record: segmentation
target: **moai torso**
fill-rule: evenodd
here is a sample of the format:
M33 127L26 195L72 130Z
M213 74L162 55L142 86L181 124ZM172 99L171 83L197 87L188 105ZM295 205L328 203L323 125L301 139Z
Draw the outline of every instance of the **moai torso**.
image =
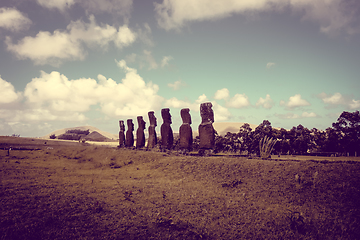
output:
M141 148L145 146L145 133L144 135L145 124L146 124L142 116L138 116L137 118L138 124L138 128L136 134L136 148Z
M214 115L211 102L206 102L208 103L202 103L200 106L200 112L202 120L202 122L199 126L199 133L200 143L199 148L202 149L213 149L215 144L215 131L212 124L214 121Z
M171 126L171 119L170 110L169 108L165 108L161 110L161 114L163 119L163 123L161 126L161 136L162 146L162 150L171 150L173 146L173 132Z
M132 119L128 119L127 121L127 125L128 129L126 132L126 136L125 145L127 147L133 147L134 145L134 137L133 135L134 125L132 121Z
M154 148L157 143L157 139L156 132L155 127L156 129L157 123L156 118L153 111L152 111L148 112L148 113L150 124L150 125L148 129L149 135L148 139L148 143L147 147L150 148Z
M124 122L125 121L121 120L119 122L120 127L119 136L119 147L124 147L125 145L125 127Z
M191 120L190 109L186 108L183 108L180 113L183 123L180 127L179 129L180 145L180 151L183 151L188 152L192 150L193 137L192 133L192 129L190 125L192 123Z

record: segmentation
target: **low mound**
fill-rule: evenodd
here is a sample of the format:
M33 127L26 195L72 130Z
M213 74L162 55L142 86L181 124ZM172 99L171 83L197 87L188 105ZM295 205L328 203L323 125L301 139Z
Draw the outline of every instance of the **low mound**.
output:
M107 142L112 141L112 140L104 136L98 132L96 131L94 131L92 132L83 138L84 139L88 141L94 141L103 142Z
M86 135L89 136L92 132L96 132L109 140L116 141L118 138L117 134L113 134L103 131L102 131L95 127L91 126L81 126L77 127L67 128L56 130L42 137L42 138L47 139L49 139L51 135L55 135L57 137L63 134L67 134L65 133L70 130L71 131L77 130L82 131L89 131L89 134ZM85 138L85 134L81 136L82 139ZM94 140L89 140L92 141Z

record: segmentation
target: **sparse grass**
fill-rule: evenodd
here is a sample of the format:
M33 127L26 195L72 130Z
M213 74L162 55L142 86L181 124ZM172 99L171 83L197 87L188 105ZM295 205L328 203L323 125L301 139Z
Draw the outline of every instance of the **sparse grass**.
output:
M101 147L79 146L36 151L14 151L10 157L5 150L0 150L1 177L0 208L0 239L360 239L360 211L359 203L360 193L359 181L360 161L353 158L351 162L327 160L322 158L313 158L305 160L290 158L268 160L239 158L225 156L213 157L178 156L159 152L130 150ZM302 178L298 184L294 178L297 174Z

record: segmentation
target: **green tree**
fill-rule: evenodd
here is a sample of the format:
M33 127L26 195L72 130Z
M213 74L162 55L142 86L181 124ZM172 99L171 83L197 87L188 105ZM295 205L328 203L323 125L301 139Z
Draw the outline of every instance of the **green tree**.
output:
M266 120L264 120L260 125L256 127L254 132L251 133L252 141L250 152L252 153L256 153L258 155L260 154L259 145L260 140L264 138L266 135L268 138L272 138L273 136L273 130L270 121Z
M244 123L240 128L240 129L237 135L240 142L240 153L244 152L248 154L250 151L252 143L252 138L251 133L252 135L252 130L249 124L248 123Z
M307 153L311 146L311 139L310 132L307 128L303 127L301 124L296 127L295 138L294 144L295 144L294 148L296 149L295 153L302 155Z
M326 132L318 130L319 129L314 128L312 129L311 130L310 136L311 140L310 151L313 152L321 152L325 144L326 138Z
M273 134L274 138L278 140L274 147L274 151L278 154L287 154L289 151L290 147L289 143L288 136L289 135L287 130L283 128L279 129L273 129Z
M333 128L340 133L341 138L340 136L339 142L344 151L348 152L352 155L354 155L356 151L358 154L360 151L360 115L359 111L352 112L348 112L344 111L339 117L337 120L337 122L332 124Z
M324 143L321 149L324 152L343 152L343 150L340 144L341 134L340 132L333 128L330 127L325 130L325 138Z

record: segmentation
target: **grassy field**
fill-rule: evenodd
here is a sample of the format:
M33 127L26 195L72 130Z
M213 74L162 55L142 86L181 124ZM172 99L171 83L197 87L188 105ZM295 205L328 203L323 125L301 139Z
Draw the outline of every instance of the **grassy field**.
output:
M281 157L270 160L251 159L221 155L209 157L186 156L148 151L119 149L102 146L84 145L77 143L64 145L54 142L32 141L31 139L13 138L7 139L3 137L0 141L0 145L7 143L29 146L29 141L36 150L13 150L8 157L8 150L0 150L1 177L0 206L0 239L360 239L360 158Z

